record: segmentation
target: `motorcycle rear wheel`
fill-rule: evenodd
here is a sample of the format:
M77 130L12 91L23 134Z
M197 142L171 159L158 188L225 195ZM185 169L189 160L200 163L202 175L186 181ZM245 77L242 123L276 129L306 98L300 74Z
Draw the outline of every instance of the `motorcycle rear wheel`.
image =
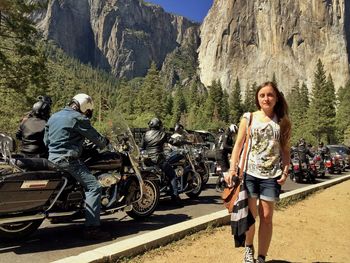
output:
M197 198L200 194L202 190L202 178L200 174L198 173L192 173L192 177L191 182L193 189L191 192L186 193L187 196L192 199Z
M0 225L0 239L13 240L26 238L37 230L43 221L43 219L39 219L41 220L37 220L21 222L5 224Z
M154 211L158 205L160 197L160 193L158 184L151 180L144 180L145 189L144 198L139 201L132 204L132 210L126 212L129 216L136 220L141 220L145 218L150 216Z

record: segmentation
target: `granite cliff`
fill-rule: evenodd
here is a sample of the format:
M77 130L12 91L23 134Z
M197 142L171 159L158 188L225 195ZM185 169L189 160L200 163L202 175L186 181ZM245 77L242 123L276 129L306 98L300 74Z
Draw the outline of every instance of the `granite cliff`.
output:
M38 26L43 32L46 38L52 40L69 55L74 57L85 63L110 71L118 78L122 77L131 78L145 75L152 61L160 67L168 54L181 46L185 36L190 32L198 35L199 25L188 20L183 17L166 13L161 7L139 0L50 0L46 14L37 14L36 19Z
M327 72L332 74L336 88L345 84L349 77L350 31L350 2L346 0L256 0L252 1L240 0L214 0L213 5L201 26L201 44L199 48L199 57L200 79L206 85L210 85L213 80L220 80L224 88L231 89L237 76L240 80L243 88L255 81L259 83L272 78L274 73L282 90L289 90L294 83L296 79L306 82L311 89L317 59L321 59Z
M176 83L184 83L184 80L200 78L201 82L207 86L215 80L220 80L223 87L230 91L237 76L243 89L249 84L262 82L275 76L282 90L289 90L296 80L305 81L311 89L316 62L320 58L325 66L325 70L332 75L336 88L344 84L349 78L350 40L350 1L346 0L231 0L214 0L213 5L201 26L182 17L167 13L161 7L139 0L51 0L46 13L37 14L35 20L46 38L53 40L67 53L83 62L110 71L117 77L132 78L145 75L152 61L161 69L168 89Z

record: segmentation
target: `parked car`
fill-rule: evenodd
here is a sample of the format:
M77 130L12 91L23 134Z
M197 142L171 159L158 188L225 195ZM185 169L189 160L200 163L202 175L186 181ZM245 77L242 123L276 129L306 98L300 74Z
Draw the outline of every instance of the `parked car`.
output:
M343 158L343 162L344 168L349 168L350 166L350 148L344 145L338 144L340 145L329 145L325 146L330 150L331 155L333 155L336 153L340 154Z
M203 142L207 144L209 149L212 150L215 148L215 135L212 133L208 131L202 130L193 130L195 131L190 131L190 133L193 133L196 137L200 137Z

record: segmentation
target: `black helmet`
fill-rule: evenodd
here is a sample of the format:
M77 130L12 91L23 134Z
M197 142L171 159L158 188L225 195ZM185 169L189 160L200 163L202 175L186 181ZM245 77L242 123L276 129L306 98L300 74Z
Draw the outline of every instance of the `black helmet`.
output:
M162 126L162 121L160 119L156 118L152 118L148 123L149 128L152 129L157 129L157 130L161 128Z
M174 129L175 132L182 132L184 130L184 126L182 124L178 123L176 123Z
M51 108L50 104L44 101L40 100L34 104L32 108L32 114L37 117L48 120L47 119L49 118L51 110Z
M305 145L306 143L304 138L301 138L299 141L299 145Z
M225 132L223 128L219 128L218 133L224 133Z
M52 104L52 100L50 96L44 95L39 95L37 98L38 101L42 101L45 102L51 106Z
M319 142L319 146L322 147L324 146L324 143L323 142Z

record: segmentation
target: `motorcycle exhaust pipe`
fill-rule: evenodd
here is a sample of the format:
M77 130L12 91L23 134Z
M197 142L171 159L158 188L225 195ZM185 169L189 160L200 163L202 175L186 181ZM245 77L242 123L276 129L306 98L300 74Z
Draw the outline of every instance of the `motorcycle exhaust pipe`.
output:
M0 221L0 226L1 224L16 223L26 221L30 221L44 219L46 216L43 214L35 214L37 215L25 216L15 217L5 218L1 218Z
M0 218L0 225L2 224L15 223L27 221L40 220L46 218L52 218L68 216L74 215L77 212L75 211L71 212L67 212L55 213L50 213L46 215L44 214L39 214L27 216L12 217L6 218Z

